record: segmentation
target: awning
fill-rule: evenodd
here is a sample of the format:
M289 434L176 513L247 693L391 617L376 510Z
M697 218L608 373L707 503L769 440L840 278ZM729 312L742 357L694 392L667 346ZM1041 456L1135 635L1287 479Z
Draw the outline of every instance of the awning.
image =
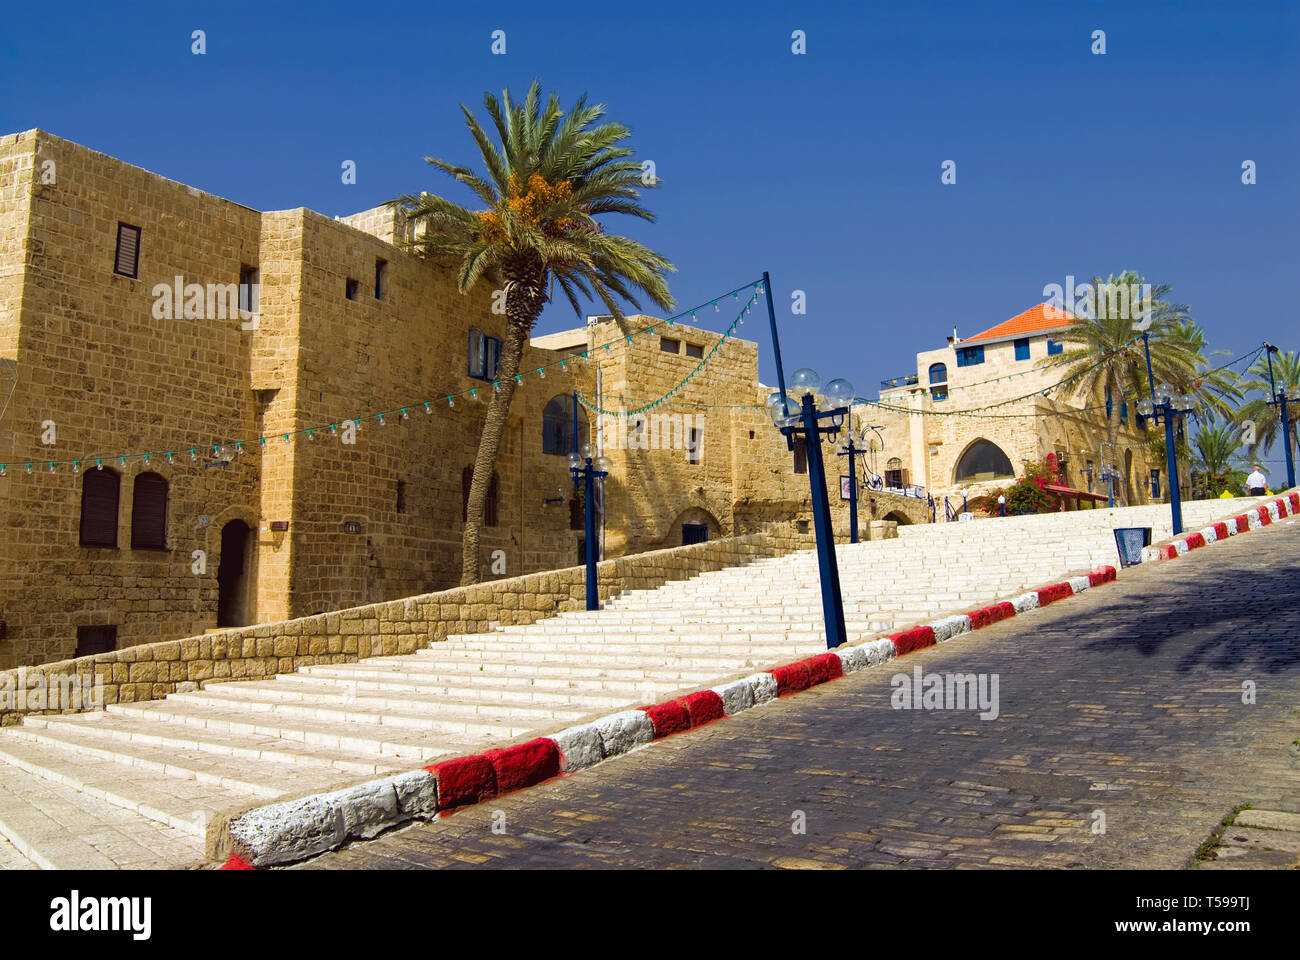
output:
M1060 496L1087 499L1094 501L1103 501L1109 499L1106 495L1089 492L1059 485L1047 484L1042 488L1046 491L1056 494Z

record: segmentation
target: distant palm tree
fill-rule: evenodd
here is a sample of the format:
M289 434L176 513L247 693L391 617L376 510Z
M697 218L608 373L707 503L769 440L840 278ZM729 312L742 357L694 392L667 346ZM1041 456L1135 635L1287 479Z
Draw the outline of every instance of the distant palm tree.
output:
M1082 314L1063 337L1074 346L1055 358L1056 363L1064 366L1074 392L1089 401L1104 399L1108 406L1105 456L1126 476L1126 498L1132 502L1131 480L1116 458L1122 413L1121 406L1126 398L1139 398L1148 394L1148 376L1140 322L1149 310L1152 367L1158 383L1192 384L1203 359L1199 348L1181 332L1190 320L1187 306L1166 302L1169 285L1153 285L1149 295L1127 304L1105 294L1106 290L1140 287L1146 282L1131 269L1104 281L1095 276Z
M1279 404L1269 405L1271 387L1269 376L1268 358L1262 355L1250 368L1247 375L1252 378L1239 383L1243 392L1261 391L1265 396L1251 399L1237 410L1236 421L1247 429L1247 439L1253 431L1254 442L1247 441L1249 457L1255 458L1262 452L1271 452L1281 433L1281 413ZM1286 391L1288 398L1300 398L1300 354L1294 351L1284 351L1272 356L1273 375L1278 389ZM1300 403L1290 404L1291 435L1290 440L1293 452L1296 448L1297 425L1296 419L1300 409Z
M1196 418L1206 425L1214 425L1220 418L1231 420L1235 417L1237 404L1243 399L1239 375L1229 368L1211 364L1213 357L1229 355L1227 350L1203 354L1207 344L1203 331L1195 321L1187 320L1171 324L1165 336L1168 343L1176 345L1183 352L1189 355L1194 354L1199 358L1191 379L1179 379L1175 376L1170 382L1178 391L1188 394L1196 401Z
M1199 495L1216 497L1231 486L1235 474L1239 473L1232 461L1241 444L1240 431L1234 424L1225 424L1220 426L1202 427L1194 439L1194 453L1192 459L1193 474L1192 479L1194 490Z
M637 290L665 310L674 304L664 276L675 269L667 259L630 238L606 233L595 218L606 213L628 214L652 222L655 216L638 203L639 189L650 185L630 149L620 145L630 132L620 123L596 123L605 113L604 105L588 106L584 94L566 115L552 93L542 109L539 83L534 80L521 104L504 91L500 101L488 93L483 101L496 135L496 143L465 105L461 107L487 173L485 177L468 168L430 157L425 160L471 190L487 208L476 212L432 194L406 195L392 201L415 229L404 245L421 256L459 259L458 289L465 294L482 278L502 284L507 328L473 471L463 536L462 584L476 583L480 575L479 532L490 481L516 383L515 377L531 331L548 297L548 282L556 282L578 315L583 315L578 296L598 298L626 331L622 300L639 309Z

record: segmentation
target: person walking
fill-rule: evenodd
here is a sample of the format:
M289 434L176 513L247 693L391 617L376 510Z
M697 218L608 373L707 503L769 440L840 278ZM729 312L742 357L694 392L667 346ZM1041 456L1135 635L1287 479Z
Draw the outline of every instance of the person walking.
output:
M1249 496L1264 496L1267 491L1267 478L1262 471L1261 466L1256 463L1252 473L1248 476L1246 484Z

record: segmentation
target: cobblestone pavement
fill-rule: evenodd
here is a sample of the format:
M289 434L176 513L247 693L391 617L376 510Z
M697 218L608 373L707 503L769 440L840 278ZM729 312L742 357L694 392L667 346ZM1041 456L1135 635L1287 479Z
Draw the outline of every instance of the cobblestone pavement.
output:
M290 869L482 867L1084 867L1182 868L1237 805L1300 814L1300 656L1300 524L1284 522L1168 561L1125 571L1118 583L651 746L587 771L326 855ZM891 676L921 666L925 672L997 674L1001 713L982 722L975 711L891 709ZM1243 688L1252 685L1256 703L1243 704Z

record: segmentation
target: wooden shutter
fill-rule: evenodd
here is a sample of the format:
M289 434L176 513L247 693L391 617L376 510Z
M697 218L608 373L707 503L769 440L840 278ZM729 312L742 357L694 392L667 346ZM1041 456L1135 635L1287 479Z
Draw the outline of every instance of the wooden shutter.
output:
M141 229L124 223L118 223L118 230L114 272L121 275L132 278L138 278L139 252Z
M117 522L119 491L119 475L110 469L95 469L86 471L83 476L80 534L80 545L94 547L117 547Z
M144 473L135 479L133 490L132 519L132 540L131 545L133 549L165 549L168 487L166 479L155 473Z

